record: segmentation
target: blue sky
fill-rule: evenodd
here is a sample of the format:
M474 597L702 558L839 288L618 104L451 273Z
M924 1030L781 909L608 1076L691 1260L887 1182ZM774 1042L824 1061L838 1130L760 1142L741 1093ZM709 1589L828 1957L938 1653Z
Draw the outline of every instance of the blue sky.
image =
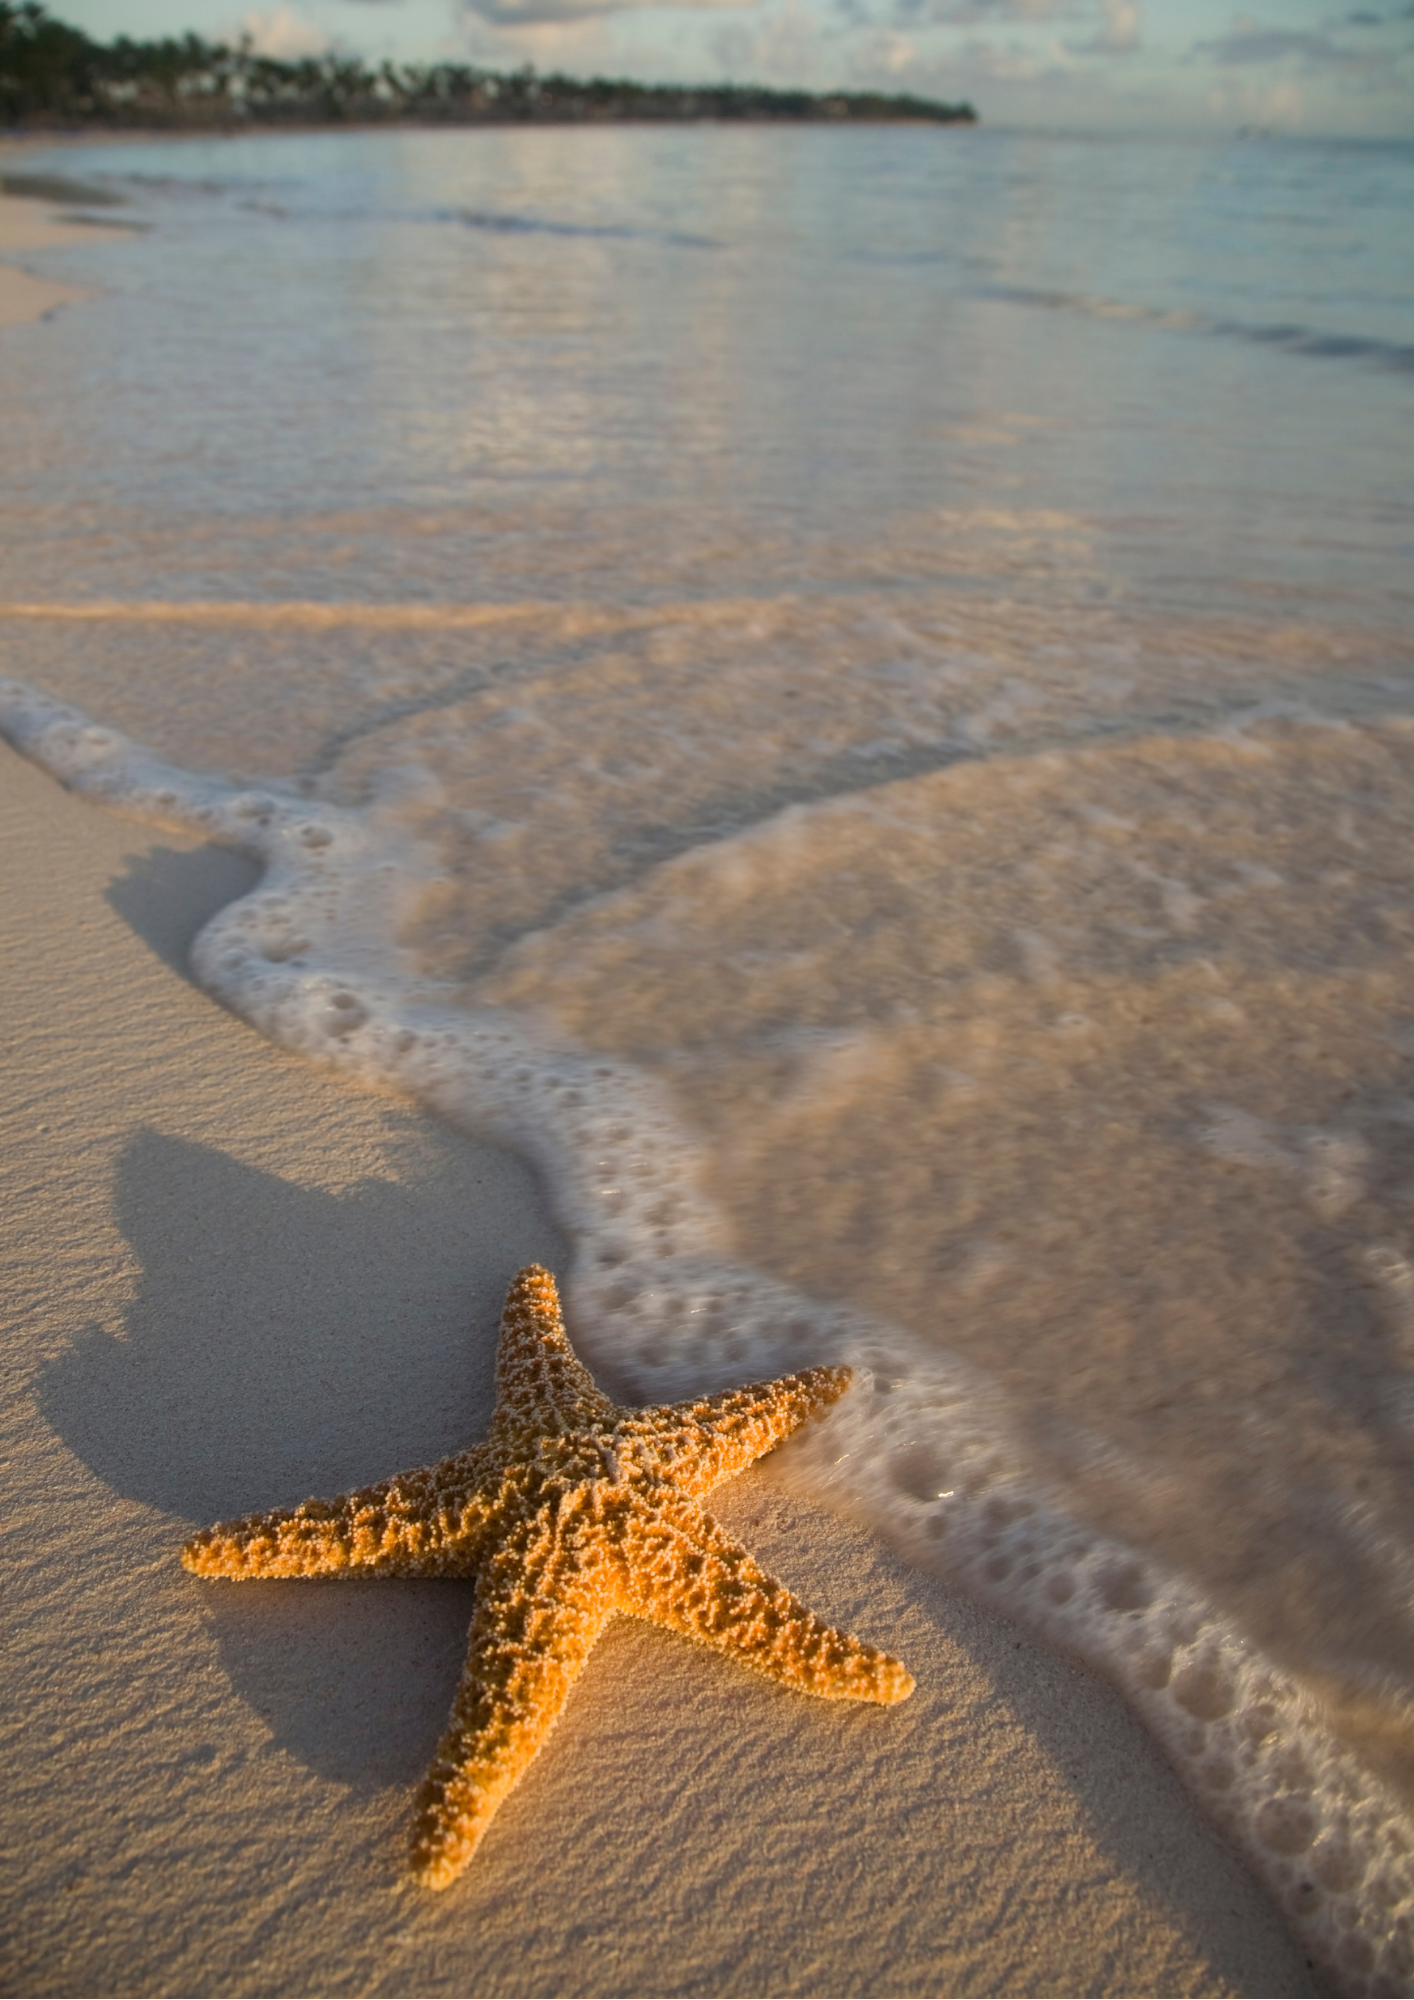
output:
M228 39L244 32L271 54L294 55L334 46L405 60L455 59L665 79L731 78L821 88L848 86L907 90L973 101L987 122L1074 130L1233 130L1244 126L1321 134L1414 137L1414 0L1377 0L1335 8L1318 0L1270 0L1258 11L1237 11L1217 0L744 0L688 0L670 7L653 0L52 0L53 10L101 36L195 31Z

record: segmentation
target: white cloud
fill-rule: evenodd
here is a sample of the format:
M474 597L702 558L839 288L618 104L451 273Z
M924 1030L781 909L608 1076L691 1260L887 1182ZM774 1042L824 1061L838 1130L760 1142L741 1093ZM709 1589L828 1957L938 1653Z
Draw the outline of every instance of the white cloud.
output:
M893 12L897 21L954 27L963 26L1000 28L1009 25L1026 25L1063 18L1083 18L1088 9L1074 0L894 0ZM845 0L845 12L860 12L859 0Z
M238 32L227 35L231 41L246 40L256 55L287 61L326 53L330 47L329 37L312 22L298 15L287 0L283 1L268 13L253 10L242 17Z
M1259 65L1296 60L1308 68L1364 65L1373 58L1332 42L1327 36L1317 33L1260 27L1250 16L1238 16L1231 34L1194 43L1191 53L1228 66Z
M1056 64L1050 52L1041 53L1016 42L1004 45L972 40L955 53L958 67L972 76L990 82L1034 82L1054 70Z
M1140 48L1141 9L1140 0L1101 0L1102 20L1094 37L1085 43L1071 45L1074 53L1090 55L1130 54Z
M822 75L822 35L819 17L799 0L786 0L771 13L718 28L711 40L712 52L724 75L734 80L780 84L786 86L809 87Z
M893 0L892 17L895 26L1033 27L1042 23L1072 23L1082 28L1093 23L1093 32L1084 39L1063 45L1073 55L1107 55L1129 53L1139 49L1142 12L1141 0ZM836 0L849 17L860 19L865 15L864 0Z
M508 29L577 21L610 13L664 4L682 7L703 8L739 7L752 4L752 0L463 0L464 10L499 28Z
M884 77L896 81L917 64L917 50L912 37L896 29L878 28L860 37L850 52L851 69L855 79L874 87Z
M958 25L981 25L1000 22L1031 22L1053 18L1064 9L1064 0L941 0L931 11L930 18L936 22Z
M1031 85L1063 79L1074 66L1063 50L1053 45L1039 50L1014 39L1006 44L974 38L942 55L914 51L910 35L878 29L871 36L857 40L852 51L852 80L863 87L909 91L950 100L972 96L980 85Z

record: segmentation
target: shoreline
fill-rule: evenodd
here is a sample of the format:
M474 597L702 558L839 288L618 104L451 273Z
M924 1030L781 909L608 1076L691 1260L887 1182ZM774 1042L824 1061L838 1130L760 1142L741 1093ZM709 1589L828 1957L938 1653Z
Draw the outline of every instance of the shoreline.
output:
M408 1888L400 1872L410 1798L454 1686L470 1595L460 1585L263 1586L229 1597L180 1571L175 1548L205 1517L335 1489L459 1447L484 1424L500 1291L521 1261L563 1262L564 1247L524 1167L388 1099L360 1095L271 1048L194 988L178 968L202 918L251 884L251 865L221 850L105 815L1 747L0 833L11 863L0 891L0 935L19 1057L4 1090L9 1337L27 1381L11 1411L12 1745L7 1834L24 1858L9 1889L10 1991L636 1992L1306 1992L1311 1975L1275 1908L1194 1805L1140 1724L1109 1686L755 1472L723 1490L718 1511L813 1606L905 1656L921 1685L901 1710L858 1715L783 1694L686 1643L622 1620L602 1646L553 1741L506 1809L461 1888L436 1899Z
M61 201L9 193L0 185L0 329L39 322L62 307L81 304L99 296L99 288L68 283L39 276L16 260L38 251L109 240L114 232L132 233L131 225L115 218L112 224L66 217ZM0 139L0 164L7 156L11 143Z
M97 238L101 232L58 220L52 204L0 193L0 328L36 323L65 305L79 304L96 295L96 290L39 277L11 259L35 251L62 247Z

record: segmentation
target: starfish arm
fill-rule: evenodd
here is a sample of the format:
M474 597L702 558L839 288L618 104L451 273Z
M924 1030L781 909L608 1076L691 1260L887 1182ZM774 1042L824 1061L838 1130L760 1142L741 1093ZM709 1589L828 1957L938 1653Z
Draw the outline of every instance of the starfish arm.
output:
M502 1316L496 1371L498 1417L514 1421L534 1416L544 1420L557 1417L578 1428L602 1421L613 1409L612 1402L595 1387L591 1376L575 1356L565 1333L555 1279L546 1268L534 1264L521 1269L510 1286Z
M822 1367L711 1396L646 1410L639 1419L655 1434L654 1442L667 1463L669 1479L676 1492L703 1497L728 1477L744 1470L814 1414L843 1395L852 1377L848 1367Z
M465 1867L498 1808L543 1745L617 1600L611 1566L568 1544L544 1512L502 1543L480 1573L466 1662L448 1726L420 1792L411 1853L412 1873L424 1887L447 1888Z
M483 1447L328 1501L317 1500L217 1524L192 1538L182 1549L183 1566L200 1576L236 1579L329 1575L356 1569L391 1575L469 1575L474 1572L491 1513L491 1498L485 1487L490 1465Z
M703 1510L686 1501L670 1501L655 1507L641 1504L631 1509L621 1544L626 1567L621 1609L704 1643L794 1689L823 1697L892 1704L911 1694L915 1681L900 1661L820 1621L783 1586L763 1571L745 1549Z

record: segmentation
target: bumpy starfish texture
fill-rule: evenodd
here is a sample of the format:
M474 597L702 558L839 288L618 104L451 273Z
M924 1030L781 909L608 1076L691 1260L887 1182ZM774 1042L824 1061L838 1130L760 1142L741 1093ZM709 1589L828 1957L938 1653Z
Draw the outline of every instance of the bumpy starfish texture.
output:
M359 1574L477 1577L477 1597L465 1668L447 1729L421 1791L412 1849L412 1873L428 1888L446 1888L466 1865L496 1811L546 1740L602 1629L616 1613L636 1615L714 1647L788 1687L822 1697L892 1704L911 1693L914 1681L900 1661L820 1622L696 1502L845 1392L848 1368L822 1368L692 1401L638 1410L617 1407L596 1388L565 1336L553 1276L530 1265L512 1283L501 1322L495 1411L486 1441L455 1456L341 1497L218 1524L193 1538L182 1551L185 1567L203 1577L240 1578Z

